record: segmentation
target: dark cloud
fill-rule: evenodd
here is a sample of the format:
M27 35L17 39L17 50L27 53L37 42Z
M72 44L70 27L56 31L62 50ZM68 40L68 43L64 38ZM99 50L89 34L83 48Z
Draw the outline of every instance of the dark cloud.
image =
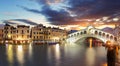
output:
M25 23L30 25L37 25L37 23L34 22L26 19L11 19L11 20L4 20L3 23L8 23L8 24L19 24L19 23ZM17 21L16 23L15 21ZM18 22L20 22L18 23Z
M7 20L3 21L3 23L12 24L19 24L17 23L13 23Z
M72 7L71 8L72 10L76 10L77 14L79 14L78 17L81 13L79 12L86 13L82 15L84 16L80 16L82 17L93 18L97 17L97 18L105 16L110 16L119 12L120 10L119 5L120 7L120 0L79 0L73 1L75 0L70 0L69 3Z
M37 2L41 7L42 5L42 10L34 9L27 8L25 7L21 7L24 9L31 12L44 15L47 19L47 20L51 22L51 24L59 25L62 24L72 24L76 23L74 24L80 23L80 21L75 21L75 19L79 19L83 20L81 19L97 18L101 18L105 16L110 16L108 17L115 16L112 18L120 16L117 14L120 14L120 0L64 0L65 4L64 2L63 4L69 5L65 7L64 5L63 9L59 10L60 11L52 9L50 5L48 5L48 0L35 0L36 4ZM75 16L70 16L72 15L68 12L73 12L71 13L77 15Z

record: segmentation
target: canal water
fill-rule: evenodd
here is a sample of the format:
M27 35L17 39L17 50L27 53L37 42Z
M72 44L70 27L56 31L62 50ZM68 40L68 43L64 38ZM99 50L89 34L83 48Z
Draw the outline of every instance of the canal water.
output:
M98 46L90 47L83 43L79 43L81 44L64 44L48 45L31 45L33 44L27 45L12 45L0 46L0 66L107 66L107 60L106 56L107 54L107 50L102 46Z

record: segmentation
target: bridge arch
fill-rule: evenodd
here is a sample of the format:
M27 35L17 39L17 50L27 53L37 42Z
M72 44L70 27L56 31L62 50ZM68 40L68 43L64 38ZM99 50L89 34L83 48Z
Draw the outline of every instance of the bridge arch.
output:
M95 35L99 34L98 33L98 31L95 31Z
M102 36L105 36L105 33L102 33Z
M77 41L82 38L89 37L97 38L98 39L104 42L105 44L107 40L108 42L108 40L112 42L115 42L116 45L117 43L116 44L117 38L113 35L111 34L100 30L93 27L87 27L87 29L84 29L80 31L73 33L69 34L66 40L68 41L66 42L72 42L73 43Z
M84 31L84 34L88 33L86 32L88 31Z
M109 34L108 35L107 33L106 38L109 38Z
M113 36L111 34L110 39L113 39Z
M100 37L102 33L103 32L99 32Z
M83 36L75 41L74 43L80 42L78 41L81 40L81 39L90 37L95 38L100 40L104 43L106 43L106 40L102 39L102 38L90 35L84 36L86 35Z
M81 32L81 34L82 36L83 32Z

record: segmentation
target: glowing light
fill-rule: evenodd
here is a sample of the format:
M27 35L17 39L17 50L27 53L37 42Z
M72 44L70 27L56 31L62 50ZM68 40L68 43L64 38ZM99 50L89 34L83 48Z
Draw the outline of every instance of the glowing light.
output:
M59 51L60 47L59 49L59 44L56 44L56 52L60 52Z
M33 57L32 56L32 45L30 43L29 48L29 58Z
M111 41L106 41L107 46L108 45L111 45Z
M53 38L59 40L59 37L55 37Z
M93 48L88 48L86 52L86 60L87 66L94 66L95 58L95 52Z
M89 41L89 47L92 48L92 38L90 38Z
M22 66L22 65L24 62L24 58L23 49L22 45L19 45L17 48L17 57L18 61L21 65Z
M10 62L11 66L12 66L13 60L13 48L12 50L13 46L12 45L8 45L6 49L7 51L8 61Z
M59 41L60 38L58 37L53 37L53 39L51 40L55 41Z
M20 46L17 47L19 48L17 48L20 53L23 49L21 44Z
M11 36L12 35L8 34L8 37L11 38Z
M25 40L21 37L19 37L15 40Z
M108 66L107 63L105 63L101 66Z
M60 59L60 48L59 44L56 44L55 48L55 52L56 60Z

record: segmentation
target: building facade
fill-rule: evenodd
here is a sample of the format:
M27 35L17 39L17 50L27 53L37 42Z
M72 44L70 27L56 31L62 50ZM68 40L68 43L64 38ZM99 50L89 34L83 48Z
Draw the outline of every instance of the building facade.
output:
M33 41L44 41L44 31L46 27L41 24L38 25L31 28L31 37Z
M67 31L63 29L52 27L54 28L50 27L47 27L42 24L37 25L33 27L32 26L31 30L29 26L22 25L18 25L15 27L12 26L8 24L5 24L3 31L1 29L0 32L1 40L3 37L3 43L7 43L18 44L26 44L31 42L31 41L35 42L44 43L48 43L59 42L65 40L65 39L67 35Z
M12 43L13 30L16 29L14 27L8 24L5 24L3 32L4 33L3 38L3 43Z
M20 44L23 43L21 44L25 43L29 43L30 41L30 27L28 26L23 25L19 25L16 27L14 27L8 24L5 24L3 32L4 33L3 37L4 41L3 39L4 43Z
M3 44L3 28L0 28L0 44Z
M35 26L31 29L32 33L31 39L32 37L33 42L37 42L35 41L40 42L45 42L49 43L54 42L59 42L65 39L67 34L67 31L62 29L57 28L53 28L44 26L42 24L38 24L40 25Z
M12 37L13 43L20 43L25 44L26 43L30 43L30 27L28 26L22 25L18 25L14 31L13 29L13 36Z
M59 42L65 40L65 39L67 35L67 31L62 29L56 28L51 28L50 35L50 40L53 42Z

